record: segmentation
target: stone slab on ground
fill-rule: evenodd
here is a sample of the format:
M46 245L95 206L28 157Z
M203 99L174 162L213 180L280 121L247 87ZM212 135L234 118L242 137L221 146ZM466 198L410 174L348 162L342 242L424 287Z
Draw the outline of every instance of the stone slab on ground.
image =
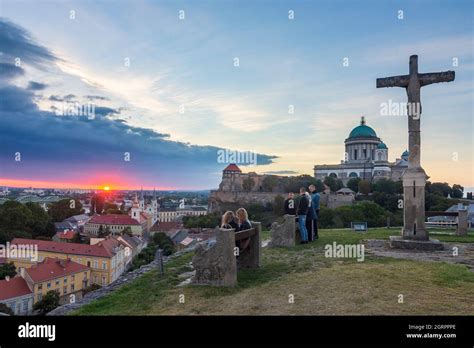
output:
M465 243L443 242L444 246L444 250L426 250L404 249L395 249L390 247L390 242L386 240L381 240L371 239L364 242L366 246L366 252L371 255L382 257L390 257L399 259L403 259L419 261L444 262L455 264L462 264L468 266L474 273L474 243Z
M438 240L434 239L430 239L426 241L409 239L404 239L400 236L390 236L390 247L398 249L421 250L441 250L444 248L443 244Z

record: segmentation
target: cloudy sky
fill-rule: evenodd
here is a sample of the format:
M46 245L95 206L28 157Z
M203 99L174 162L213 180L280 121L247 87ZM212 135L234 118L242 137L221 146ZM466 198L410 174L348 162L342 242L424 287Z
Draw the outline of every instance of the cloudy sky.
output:
M389 148L389 160L395 160L407 148L407 122L405 117L381 115L381 103L406 101L405 91L399 88L375 89L375 78L408 73L408 56L418 53L420 72L456 70L456 79L453 83L432 85L422 89L422 163L432 180L474 186L473 135L473 6L471 1L330 1L21 1L3 0L0 6L0 185L48 187L97 187L108 185L114 188L159 188L196 189L217 187L224 164L219 162L218 150L225 149L258 152L257 163L244 169L260 172L311 174L314 164L338 163L344 156L344 140L363 114ZM58 111L70 105L95 105L95 117L59 115Z

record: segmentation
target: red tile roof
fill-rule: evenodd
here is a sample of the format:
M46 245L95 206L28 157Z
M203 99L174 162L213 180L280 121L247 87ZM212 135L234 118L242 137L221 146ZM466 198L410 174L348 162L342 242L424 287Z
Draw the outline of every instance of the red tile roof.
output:
M69 259L49 258L45 258L43 262L37 264L24 270L35 283L49 280L66 276L80 272L86 271L89 269L87 266L74 262Z
M77 232L70 230L66 230L68 231L58 232L56 233L56 237L61 238L59 239L63 239L72 240L73 239L76 233Z
M140 225L140 223L134 219L127 215L115 214L110 214L108 215L96 215L91 218L88 223L95 224L118 225Z
M106 238L102 240L98 243L96 245L102 246L110 252L112 253L114 252L114 248L121 247L119 246L123 244L122 243L112 236L107 236Z
M25 295L33 293L28 286L26 281L21 277L16 277L9 280L10 281L4 280L0 280L0 300L5 300Z
M178 229L182 227L182 224L179 222L156 222L151 229L153 231L161 232L165 232Z
M231 164L230 164L223 170L226 171L234 171L241 172L240 168L235 164L233 163Z
M104 257L108 258L114 256L110 252L103 247L99 245L91 245L75 243L69 243L29 239L28 239L16 238L10 242L11 244L38 245L38 251L53 252L65 254L80 255L93 256L100 257Z

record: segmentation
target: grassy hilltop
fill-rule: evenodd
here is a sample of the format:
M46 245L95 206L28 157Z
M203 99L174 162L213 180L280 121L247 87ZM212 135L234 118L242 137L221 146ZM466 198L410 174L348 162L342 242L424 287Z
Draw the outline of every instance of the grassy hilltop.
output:
M203 286L192 286L176 287L182 280L179 275L190 270L189 264L194 254L189 253L170 261L165 268L165 275L160 277L153 271L114 292L79 309L72 315L281 315L285 314L292 315L396 315L422 314L445 315L464 315L474 313L474 272L464 265L438 262L403 260L387 257L376 257L367 253L363 262L352 259L333 259L324 257L324 245L333 243L352 244L367 239L387 239L391 235L398 234L398 229L377 228L364 233L347 230L321 230L318 242L292 248L262 249L262 267L257 270L243 270L238 273L238 285L234 288L222 288ZM458 237L444 232L436 234L436 238L447 242L474 243L474 232L465 237ZM180 294L184 294L185 303L179 303ZM289 295L294 295L294 303L289 303ZM398 302L400 293L403 295L403 303ZM263 240L269 238L268 232L264 232Z

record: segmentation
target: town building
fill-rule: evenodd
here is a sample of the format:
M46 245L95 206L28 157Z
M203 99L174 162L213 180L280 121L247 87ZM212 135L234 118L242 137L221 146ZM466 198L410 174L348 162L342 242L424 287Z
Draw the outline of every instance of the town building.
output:
M72 230L67 230L63 231L57 232L56 233L52 238L52 240L56 242L60 242L71 243L75 241L77 237L79 232Z
M6 304L12 311L16 315L29 315L33 313L34 297L33 292L28 285L26 280L19 276L14 278L7 277L3 280L0 280L0 303Z
M109 231L112 234L120 234L125 229L129 227L133 235L142 236L148 229L148 219L144 216L134 218L128 215L118 214L109 214L107 215L95 215L84 225L84 234L92 238L93 237L99 237L99 232L102 227L103 232Z
M13 262L17 268L17 272L30 267L42 261L47 257L51 258L70 259L79 264L87 266L91 269L91 283L102 285L107 285L116 280L121 273L115 268L120 264L121 253L117 250L107 248L100 243L92 245L73 243L67 243L29 239L16 238L11 241L11 245L16 245L24 248L28 247L32 248L37 246L38 252L38 259L33 260L31 257L27 258L8 258L7 262Z
M70 259L54 258L46 257L43 261L22 271L23 277L34 295L34 303L38 302L50 291L58 291L60 298L60 304L69 303L78 299L82 298L83 290L89 286L91 272L90 268L85 265L74 262Z
M158 213L158 220L160 223L165 222L171 222L180 221L185 216L198 216L207 214L207 208L202 206L183 206L185 207L165 208L161 208Z

